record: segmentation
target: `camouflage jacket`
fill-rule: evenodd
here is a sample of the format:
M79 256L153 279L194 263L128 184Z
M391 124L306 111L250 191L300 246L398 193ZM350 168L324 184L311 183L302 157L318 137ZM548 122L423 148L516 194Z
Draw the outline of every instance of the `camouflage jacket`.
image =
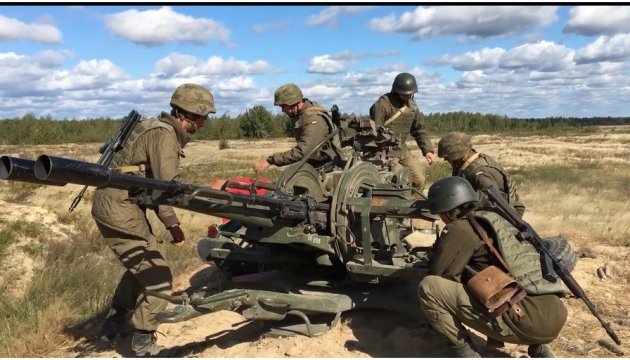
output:
M179 166L180 158L183 157L183 148L189 140L190 136L169 113L162 112L158 119L143 119L136 126L123 150L114 156L111 166L113 168L132 165L144 165L149 169L142 173L138 172L137 175L163 180L178 180L180 171ZM151 237L152 233L145 214L146 209L130 202L127 191L110 188L96 190L93 200L92 215L97 222L109 228L131 235L147 239ZM166 206L159 206L154 210L163 224L167 227L180 223L172 207Z
M294 135L298 145L286 151L275 153L267 158L270 164L278 166L285 166L299 161L325 138L335 129L328 113L318 104L307 99L304 99L304 106L301 112L291 120L295 123ZM329 144L325 144L309 158L308 162L317 167L332 159L333 152Z
M429 274L443 277L450 280L466 284L472 275L464 271L466 264L478 272L490 265L496 265L499 261L494 259L484 242L474 231L468 220L464 218L453 221L445 226L438 241L435 243L431 266ZM508 311L502 315L503 321L526 343L545 343L554 339L566 321L567 315L567 309L556 294L552 294L546 295L527 295L519 304L523 309L525 316L519 319L512 311ZM477 301L472 302L481 313L486 311ZM492 229L486 229L489 236L493 234Z
M423 155L425 155L430 152L434 152L432 144L424 126L424 121L421 113L416 103L412 98L407 104L402 103L396 94L388 93L379 98L370 109L370 117L374 120L377 127L383 127L388 120L406 105L403 113L396 119L390 122L387 127L393 128L394 132L400 131L402 136L401 153L400 157L405 157L408 152L405 142L409 134L414 138Z
M510 205L522 215L524 214L525 206L521 201L515 186L510 180L507 173L498 162L489 156L484 154L475 152L470 159L459 168L453 168L452 176L459 176L463 177L469 181L476 191L487 189L493 185L499 190ZM480 193L481 197L480 199L482 203L488 202L488 198L482 193Z

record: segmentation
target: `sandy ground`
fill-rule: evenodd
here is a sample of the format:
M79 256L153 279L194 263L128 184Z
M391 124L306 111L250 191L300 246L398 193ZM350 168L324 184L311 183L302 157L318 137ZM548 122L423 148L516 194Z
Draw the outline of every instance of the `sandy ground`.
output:
M266 335L268 323L250 322L238 313L222 311L195 318L186 322L161 325L158 343L168 347L176 347L180 356L213 358L218 357L420 357L449 357L450 353L445 344L422 318L413 318L400 313L383 310L363 310L344 313L339 324L325 334L311 338L303 336L277 338ZM621 349L627 357L630 349L626 345L630 340L630 270L627 265L630 257L630 248L593 244L588 233L565 228L564 234L581 257L573 274L619 335L624 344ZM574 298L565 298L564 302L569 310L569 319L558 339L550 345L559 357L612 357L620 355L598 344L600 338L613 343L581 301ZM481 151L503 155L496 157L509 166L524 158L531 164L546 163L561 163L584 149L577 142L567 138L539 138L527 143L528 151L520 150L521 156L514 155L520 148L504 138L489 136L475 137ZM121 339L111 346L105 346L94 339L103 318L95 318L83 325L78 331L82 333L72 345L60 349L49 356L62 357L129 357L129 337ZM260 149L265 149L265 153L288 148L289 141L263 141L254 143L231 141L231 148L219 154L224 157L251 163L260 156ZM217 142L194 142L186 149L187 156L184 165L204 163L217 155ZM54 221L49 211L43 208L23 208L18 204L0 202L0 217L7 219L17 213L41 218L43 222ZM201 264L191 273L178 276L175 287L181 289L189 286L190 279L204 279L211 283L221 277L213 265ZM526 347L507 344L505 348L484 354L493 357L520 357L526 355ZM616 149L627 155L627 140L629 135L625 134L620 146L617 141L608 141L593 151ZM601 280L596 274L597 269L606 266L610 277ZM613 155L611 161L619 161L628 167L628 155L620 158ZM0 153L17 152L21 149L0 148ZM481 347L484 343L483 337L476 337L475 342ZM94 160L96 156L84 155L85 160ZM37 150L41 153L52 152L46 148ZM66 230L60 225L58 230L61 234ZM527 211L536 213L536 208Z

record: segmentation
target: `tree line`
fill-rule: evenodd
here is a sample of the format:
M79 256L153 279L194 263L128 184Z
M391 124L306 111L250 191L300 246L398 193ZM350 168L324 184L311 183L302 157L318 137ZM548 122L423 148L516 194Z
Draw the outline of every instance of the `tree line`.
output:
M462 131L472 134L480 133L559 134L569 131L588 131L588 126L597 125L619 125L630 124L630 117L593 117L589 118L559 117L520 119L500 115L465 112L449 112L447 113L432 113L424 115L425 126L430 134L440 135L452 131ZM123 119L95 118L81 120L73 119L54 120L49 116L36 117L30 112L21 117L0 120L0 144L6 145L29 144L47 144L103 142L114 134L119 129ZM226 115L216 116L208 120L206 126L198 131L194 138L204 140L255 139L288 137L293 136L294 124L285 114L273 114L263 106L258 105L235 117Z

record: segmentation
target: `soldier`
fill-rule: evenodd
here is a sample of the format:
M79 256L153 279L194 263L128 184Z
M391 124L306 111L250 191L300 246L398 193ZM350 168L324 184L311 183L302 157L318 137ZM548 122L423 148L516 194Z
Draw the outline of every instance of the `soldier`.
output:
M481 357L474 349L464 324L486 335L489 343L505 342L529 345L528 350L529 357L554 357L548 344L557 337L567 318L567 310L559 297L565 291L562 281L550 282L543 278L538 251L530 244L524 246L514 234L519 231L498 212L476 210L478 197L471 185L462 177L448 177L437 181L429 189L428 198L430 213L438 214L446 225L435 245L429 273L420 283L418 291L422 310L432 327L445 338L458 357ZM525 298L518 299L516 295L507 298L498 309L491 311L483 305L487 303L472 297L474 293L471 278L475 272L480 272L494 264L507 265L512 276L525 291L515 292ZM483 275L482 279L486 289L492 288L486 284L497 286L498 282Z
M422 115L417 105L413 99L413 95L418 91L416 80L412 74L406 73L399 73L393 81L391 92L382 95L370 108L370 118L375 121L376 128L388 126L401 141L401 149L398 154L390 154L398 158L397 165L392 171L399 171L404 167L409 169L413 186L422 192L425 182L425 177L420 162L416 156L411 154L405 143L408 136L412 135L429 165L433 164L436 159L432 145L424 126Z
M514 185L510 180L507 173L498 162L489 156L482 153L478 153L472 146L471 137L464 133L460 132L451 132L444 136L438 143L438 156L445 159L452 167L452 175L463 177L468 180L475 190L480 191L488 188L493 185L501 192L508 202L519 214L523 215L525 211L525 205L521 202ZM482 197L482 203L487 202L487 197L481 193Z
M160 292L169 295L172 289L172 275L168 265L159 251L143 206L130 203L127 191L109 188L95 190L93 201L92 214L105 241L126 269L114 293L111 309L101 330L100 338L105 341L112 341L123 329L127 312L134 311L131 320L134 330L131 347L137 356L169 356L168 351L155 343L158 324L155 315L166 308L167 304L165 300L145 294L144 289ZM157 119L143 119L137 124L123 150L112 159L112 167L119 171L162 180L178 180L180 171L178 166L183 155L183 148L190 139L190 135L203 127L209 114L216 111L213 97L210 91L202 86L194 84L183 84L175 89L170 102L171 113L162 112ZM174 246L182 246L185 242L185 236L179 225L178 218L172 207L161 205L153 209L172 237Z
M255 171L260 171L272 165L283 166L298 162L331 133L336 129L328 112L317 103L303 97L302 91L297 85L289 83L281 86L275 91L274 100L274 105L281 107L282 112L288 115L295 125L294 135L297 142L296 146L286 151L275 153L263 159L258 160L254 166ZM338 144L328 142L313 154L312 154L307 162L317 168L334 160L339 159Z

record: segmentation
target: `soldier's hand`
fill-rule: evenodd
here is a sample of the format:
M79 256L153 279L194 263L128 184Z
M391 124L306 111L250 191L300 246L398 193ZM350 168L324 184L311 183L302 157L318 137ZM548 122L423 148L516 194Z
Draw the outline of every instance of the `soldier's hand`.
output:
M169 231L173 239L171 242L176 246L180 246L184 245L185 241L185 236L182 230L178 224L176 224L168 228Z
M432 165L436 160L437 159L435 154L432 152L428 152L425 156L426 159L429 165Z
M259 172L269 167L270 165L266 158L265 159L261 159L256 162L254 166L254 168L255 172Z

